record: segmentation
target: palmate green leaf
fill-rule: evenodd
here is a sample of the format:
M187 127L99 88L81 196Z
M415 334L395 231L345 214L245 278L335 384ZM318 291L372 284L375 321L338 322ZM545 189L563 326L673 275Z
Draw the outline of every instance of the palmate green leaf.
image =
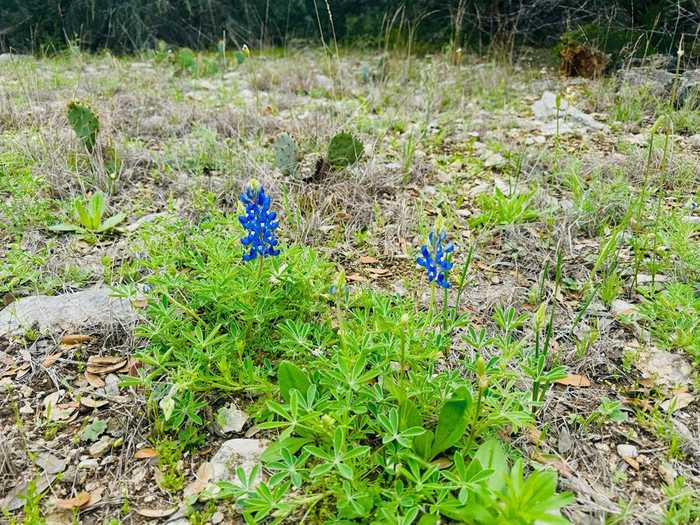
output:
M431 456L434 457L457 443L464 433L467 425L467 420L469 405L468 399L449 399L444 403L439 416L431 451Z
M311 470L310 475L312 478L324 475L333 469L333 463L328 462L326 463L322 463L316 466Z
M502 519L510 523L540 523L552 525L568 525L569 521L560 515L559 509L573 501L574 497L570 493L556 494L557 479L556 472L549 470L535 471L526 478L523 472L523 460L518 460L512 468L506 484L499 494L503 503L500 507Z
M279 364L277 374L281 395L288 403L290 400L290 391L295 388L301 395L305 397L311 383L306 373L294 364L288 361L284 361Z

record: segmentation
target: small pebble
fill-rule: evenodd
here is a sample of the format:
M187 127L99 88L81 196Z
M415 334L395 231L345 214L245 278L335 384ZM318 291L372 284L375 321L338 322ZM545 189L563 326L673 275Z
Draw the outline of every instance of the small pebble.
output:
M629 444L618 444L617 447L617 453L623 458L636 458L639 454L637 447L633 445Z

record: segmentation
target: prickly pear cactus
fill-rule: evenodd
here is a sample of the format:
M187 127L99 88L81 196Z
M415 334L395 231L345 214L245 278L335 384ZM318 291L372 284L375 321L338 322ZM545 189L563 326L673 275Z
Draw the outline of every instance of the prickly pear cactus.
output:
M68 122L78 137L91 153L96 145L98 131L100 127L98 118L94 112L87 104L75 101L68 103L67 112Z
M328 160L331 166L336 169L342 169L355 163L362 157L364 148L362 143L349 133L339 133L334 136L329 144L328 153Z
M285 175L293 175L296 173L298 166L298 151L297 146L293 139L286 133L282 133L277 138L274 144L274 149L276 164Z

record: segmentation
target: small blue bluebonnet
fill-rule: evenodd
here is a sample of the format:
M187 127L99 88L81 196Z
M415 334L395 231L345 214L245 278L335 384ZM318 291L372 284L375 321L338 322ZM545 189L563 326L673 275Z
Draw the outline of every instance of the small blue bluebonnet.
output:
M450 288L450 284L448 280L448 272L453 268L453 263L449 261L448 257L454 250L454 245L450 243L445 244L447 236L444 232L437 234L432 230L428 239L428 244L421 246L421 252L422 256L417 258L417 263L425 269L430 283L436 281L438 285L444 288Z
M245 215L239 216L240 223L249 233L240 240L243 246L250 249L243 256L243 261L250 261L260 257L279 255L280 251L275 248L278 243L275 235L275 231L279 225L276 213L270 210L271 199L266 195L263 186L249 185L240 196L240 200L245 206Z

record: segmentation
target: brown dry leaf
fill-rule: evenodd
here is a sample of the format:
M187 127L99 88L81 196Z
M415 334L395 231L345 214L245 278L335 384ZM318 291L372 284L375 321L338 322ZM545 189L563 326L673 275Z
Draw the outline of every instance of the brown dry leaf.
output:
M183 492L183 496L186 497L198 494L204 491L214 474L213 467L208 461L201 464L196 473L196 479L186 486Z
M80 508L86 505L90 502L91 497L89 493L85 492L81 492L74 497L67 499L57 499L55 503L57 507L62 509L69 510L76 508Z
M85 371L84 375L87 381L92 387L97 388L101 388L105 386L105 382L98 375Z
M571 469L565 461L554 455L545 454L535 450L530 457L535 461L542 464L553 467L555 469L562 475L566 477L570 477L574 475Z
M361 256L358 261L362 264L376 264L380 262L379 260L373 257L369 256Z
M368 268L367 271L369 273L380 276L389 274L390 272L389 270L382 268Z
M347 276L347 280L350 282L363 282L367 280L366 278L356 273L354 273Z
M86 407L95 409L100 408L108 404L108 400L102 399L97 400L90 397L81 397L80 401L81 405Z
M134 459L146 459L153 458L158 456L158 452L153 448L143 448L136 451L134 455Z
M339 220L345 221L349 221L352 217L349 213L342 211L340 211L336 213L336 218Z
M63 336L61 340L61 344L70 345L76 345L88 342L92 337L88 335L78 334L68 334Z
M673 397L662 402L660 406L666 413L673 409L674 411L683 409L691 404L694 400L694 396L687 392L677 392Z
M122 357L108 356L91 356L88 360L87 372L101 375L114 372L124 368L128 360Z
M23 377L28 373L29 373L30 366L28 363L24 363L26 364L22 364L16 371L16 375L15 377L16 379L20 379Z
M527 437L529 442L534 445L540 445L542 442L542 436L540 431L534 426L529 426L526 430Z
M138 299L133 299L131 302L132 304L135 308L144 309L148 306L148 300L145 298L136 298Z
M640 465L638 461L635 459L631 457L625 457L627 456L621 458L633 468L638 471L640 469Z
M50 355L45 358L41 364L42 368L48 368L55 364L62 355L62 351L58 352Z
M575 374L570 374L565 377L554 382L557 384L568 386L579 387L591 387L591 382L586 376Z
M178 507L174 507L167 509L149 509L145 508L141 509L135 509L136 513L142 516L150 518L161 518L169 516L175 512Z
M90 493L90 497L89 504L91 506L95 505L101 501L102 499L102 495L104 491L104 487L98 487Z
M132 359L131 358L127 364L126 369L127 374L134 377L138 376L138 370L144 366L142 362Z

